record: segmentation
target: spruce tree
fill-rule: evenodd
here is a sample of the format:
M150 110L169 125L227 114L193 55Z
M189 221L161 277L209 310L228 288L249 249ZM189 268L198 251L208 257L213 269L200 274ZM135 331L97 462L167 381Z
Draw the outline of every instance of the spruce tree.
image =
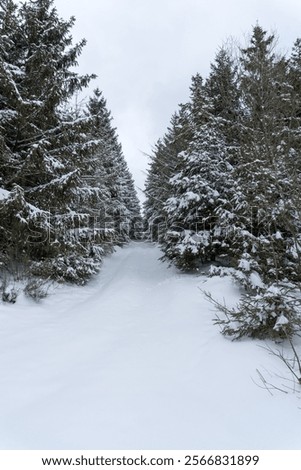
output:
M281 142L284 123L286 77L285 72L286 63L283 57L277 57L274 51L275 47L275 35L269 35L259 26L255 26L249 47L242 50L242 60L241 90L245 113L243 122L245 130L241 140L239 161L234 170L234 177L235 193L232 200L233 208L233 215L236 221L236 237L242 237L241 241L234 244L238 250L234 257L247 255L254 258L255 265L260 260L258 267L260 276L266 276L276 280L279 266L275 266L275 272L272 276L272 269L266 267L271 264L270 253L266 252L267 259L263 257L266 245L275 244L279 253L279 241L278 234L284 227L279 226L282 208L281 200L285 183L284 165L279 146Z
M218 221L216 210L219 206L227 183L227 175L231 170L231 166L227 160L226 147L223 138L215 127L208 123L201 126L194 140L187 150L179 155L181 171L171 179L172 192L171 197L167 200L165 208L168 215L168 229L164 251L167 257L173 260L178 267L186 269L195 268L204 263L212 261L222 254L221 246L222 234Z
M20 40L20 30L16 4L11 0L2 0L0 4L0 103L0 185L5 187L13 174L15 173L17 162L13 152L15 140L14 139L15 125L18 111L17 107L19 99L18 85L24 76L21 60L21 49L16 46Z
M208 261L212 261L221 254L221 232L216 212L222 200L231 168L228 159L225 139L221 131L218 120L214 115L212 102L207 93L199 74L192 78L191 93L191 100L188 105L191 134L191 140L186 150L178 155L177 172L170 180L170 196L167 200L165 206L168 229L163 250L166 256L178 266L185 269L195 268Z
M210 75L205 82L205 90L212 103L212 113L216 118L215 123L219 128L224 137L227 148L228 155L231 156L231 161L234 165L237 160L237 153L239 152L240 140L242 132L242 114L241 97L239 85L239 80L238 67L235 63L230 53L226 48L222 47L217 53L214 61L211 65Z

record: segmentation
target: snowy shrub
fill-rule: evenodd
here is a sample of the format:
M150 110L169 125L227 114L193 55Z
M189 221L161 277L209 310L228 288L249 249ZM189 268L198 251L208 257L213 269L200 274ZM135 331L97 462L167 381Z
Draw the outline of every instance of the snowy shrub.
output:
M179 268L185 270L195 269L200 256L200 252L201 248L199 240L197 235L193 231L185 230L180 231L174 230L170 230L165 237L165 257L172 261Z
M164 249L165 255L162 259L169 259L179 268L183 270L191 270L198 269L203 264L211 261L215 259L215 251L212 232L208 230L192 231L194 230L183 230L179 231L175 230L170 230L166 235L164 241Z
M269 338L274 340L292 338L294 334L301 331L301 298L297 295L296 291L284 286L280 287L272 284L271 286L260 290L257 294L245 293L236 307L230 309L210 298L216 306L225 316L224 318L217 317L214 323L221 326L224 335L237 339L244 337L263 339Z
M24 292L27 297L29 297L37 302L46 297L47 297L47 287L46 282L40 279L31 279L26 285L24 289Z
M0 280L1 280L0 291L1 298L3 302L13 303L14 304L15 303L17 299L18 293L15 287L15 283L11 275L8 274L6 270L5 270L1 273Z
M14 304L16 302L18 294L16 290L13 288L12 288L8 287L10 288L5 288L2 293L2 301Z

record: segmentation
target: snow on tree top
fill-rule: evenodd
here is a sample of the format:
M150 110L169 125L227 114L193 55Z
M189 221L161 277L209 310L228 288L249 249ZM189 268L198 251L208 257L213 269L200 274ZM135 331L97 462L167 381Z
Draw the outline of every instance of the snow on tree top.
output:
M10 192L2 188L0 188L0 200L7 199L5 198L9 197Z

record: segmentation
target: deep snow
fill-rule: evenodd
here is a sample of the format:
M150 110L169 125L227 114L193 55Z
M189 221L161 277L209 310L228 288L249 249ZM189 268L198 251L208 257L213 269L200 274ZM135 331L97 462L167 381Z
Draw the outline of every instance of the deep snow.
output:
M273 396L261 388L257 368L273 385L289 384L289 373L277 358L268 354L262 343L247 340L234 343L222 337L213 322L214 310L199 288L211 291L215 297L234 303L240 295L230 278L184 275L157 260L161 255L157 247L144 243L132 243L106 259L101 273L85 288L63 286L38 305L22 296L16 305L0 304L0 449L300 449L300 434L301 404L298 393L273 392Z

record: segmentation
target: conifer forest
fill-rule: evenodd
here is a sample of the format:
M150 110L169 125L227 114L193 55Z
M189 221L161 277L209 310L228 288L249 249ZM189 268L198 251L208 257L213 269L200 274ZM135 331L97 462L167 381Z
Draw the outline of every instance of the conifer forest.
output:
M96 77L92 75L78 75L74 69L85 43L72 44L71 31L75 18L66 21L60 18L51 0L29 1L19 6L13 0L3 0L0 9L1 47L0 68L1 84L0 137L1 141L0 168L0 253L1 265L5 271L19 275L21 270L31 275L74 282L81 284L97 271L105 254L111 252L114 246L122 244L135 235L135 225L139 223L140 209L132 178L123 155L121 146L102 92L97 87L85 106L77 106L76 96Z
M290 337L300 330L301 235L300 231L301 201L300 187L301 177L300 142L301 106L301 39L296 40L290 57L286 57L277 52L275 36L256 25L253 29L248 46L234 52L222 47L218 50L208 77L204 78L197 74L192 77L189 102L180 105L172 117L167 132L155 145L147 179L145 212L146 226L150 236L158 239L163 251L163 257L183 270L194 270L209 262L213 274L232 275L242 287L243 295L238 307L230 310L221 304L216 306L227 316L219 321L225 334L238 338L242 336L277 338Z

